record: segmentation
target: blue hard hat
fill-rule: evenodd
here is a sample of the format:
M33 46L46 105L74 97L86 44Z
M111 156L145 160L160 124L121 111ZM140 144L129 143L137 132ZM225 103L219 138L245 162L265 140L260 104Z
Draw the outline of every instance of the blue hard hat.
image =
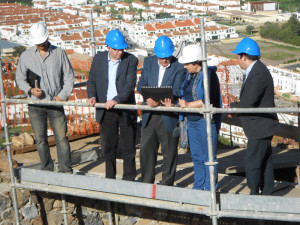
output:
M160 36L155 42L154 52L157 57L160 58L165 58L170 57L173 53L175 49L175 47L172 42L172 41L169 37L165 36Z
M114 49L118 49L118 50L127 48L128 46L127 42L126 42L123 34L118 30L112 30L108 32L106 36L105 44Z
M237 54L245 53L252 56L260 56L260 49L257 43L257 42L250 38L243 38L238 44L235 49L232 53Z

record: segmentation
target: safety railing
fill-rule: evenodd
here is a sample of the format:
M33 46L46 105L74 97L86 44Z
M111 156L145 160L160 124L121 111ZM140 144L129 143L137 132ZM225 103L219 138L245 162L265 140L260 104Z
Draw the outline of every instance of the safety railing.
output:
M186 189L181 189L179 192L176 187L159 187L166 196L162 200L182 203L186 202L193 205L198 204L207 206L202 213L209 216L212 218L213 225L217 225L219 217L251 218L288 221L300 221L300 210L295 206L300 204L300 199L284 198L269 196L249 196L239 195L233 196L229 194L218 194L220 199L217 199L217 193L214 180L214 166L218 163L213 161L213 154L211 128L211 118L212 114L221 113L262 113L271 112L275 113L282 112L300 112L300 108L214 108L210 105L209 98L207 74L206 47L205 38L202 39L203 55L204 57L203 66L205 97L205 104L203 108L192 108L166 107L161 106L154 108L142 105L130 105L118 104L113 108L121 110L125 109L167 112L173 112L196 113L203 114L206 119L209 157L209 162L206 164L209 166L210 176L211 192ZM53 181L50 182L55 187L62 187L57 189L50 187L48 179L46 185L47 186L39 185L35 187L17 184L12 164L11 146L12 144L9 140L8 125L5 118L3 122L5 133L5 142L9 164L11 185L14 205L16 224L19 224L19 219L16 192L16 187L34 189L36 190L58 192L62 194L72 194L67 190L81 187L75 185L71 187L66 186L66 183L57 183ZM101 183L104 187L93 191L100 191L109 192L126 196L149 197L148 195L132 193L130 190L139 188L144 189L149 189L149 185L134 183L131 184L124 181L109 180ZM2 68L0 77L1 93L1 105L2 109L6 109L7 103L25 104L67 106L76 106L89 107L87 103L81 102L67 102L39 101L10 98L6 98L4 91L2 76ZM113 187L122 181L126 191L123 193ZM201 17L201 36L205 37L204 32L204 21ZM75 194L85 197L92 197L86 192L82 191ZM265 202L272 202L273 210L266 209ZM175 197L179 193L183 193L188 197L183 197L184 201ZM105 108L105 103L96 103L95 108ZM31 176L35 178L34 183L46 177ZM107 196L102 199L119 201L114 198ZM128 200L123 201L133 204L144 204ZM152 205L161 204L163 207L168 208L168 204L156 203ZM63 181L68 181L67 173L58 175L67 177ZM199 210L186 210L195 213L201 213ZM284 213L278 209L278 207L285 207ZM3 111L3 118L7 117L6 110ZM53 178L51 174L48 174L47 179ZM181 207L173 207L177 210L181 210ZM204 202L202 198L210 200ZM26 170L22 173L27 176ZM242 204L248 202L246 206ZM94 187L98 185L90 185ZM71 179L78 179L74 177Z

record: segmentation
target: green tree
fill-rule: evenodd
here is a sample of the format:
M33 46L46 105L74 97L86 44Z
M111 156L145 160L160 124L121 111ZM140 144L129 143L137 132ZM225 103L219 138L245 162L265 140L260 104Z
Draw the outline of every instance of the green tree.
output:
M0 3L19 3L24 6L33 6L32 0L0 0Z
M254 26L250 25L249 24L246 28L246 30L248 33L252 33L254 29Z
M13 49L13 54L12 52L13 57L20 57L20 55L27 49L23 46L15 46Z
M112 7L111 8L110 12L115 15L119 14L119 12L117 10Z
M260 27L260 34L263 38L267 38L280 41L294 45L300 46L300 23L293 15L289 20L289 21L281 25L277 23L273 23L269 22L265 23L264 25Z
M289 20L288 22L288 26L291 28L292 32L298 35L299 37L300 33L300 23L296 17L295 15L292 15Z

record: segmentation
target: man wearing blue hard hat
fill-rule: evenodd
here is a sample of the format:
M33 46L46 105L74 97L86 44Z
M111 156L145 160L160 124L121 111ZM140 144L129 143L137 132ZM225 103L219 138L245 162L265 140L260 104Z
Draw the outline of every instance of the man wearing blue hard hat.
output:
M272 151L271 144L272 138L278 128L279 124L277 116L275 113L243 113L238 115L240 119L246 136L247 136L248 140L247 148L245 154L245 167L247 182L251 195L256 195L260 194L265 195L270 195L274 189L274 177L272 159ZM254 108L275 107L274 100L274 86L272 77L268 69L260 60L260 49L256 41L250 38L244 38L239 43L233 53L235 53L237 58L238 63L242 69L245 69L245 78L240 93L240 98L239 102L234 102L230 104L231 108Z
M96 113L96 120L100 123L101 146L105 153L106 171L106 178L116 179L116 151L118 140L119 139L123 160L123 180L134 181L136 174L135 156L136 152L135 147L135 132L137 115L136 110L115 110L114 107L117 104L135 104L135 95L134 91L136 83L138 59L135 56L123 50L128 46L122 33L117 30L112 30L107 33L105 43L107 46L108 51L98 52L93 59L87 84L88 102L89 106L94 106L96 102L101 103L105 103L105 109L101 108L97 108Z
M157 159L157 154L160 143L161 145L161 150L163 155L162 178L161 184L166 185L173 185L175 177L177 163L178 137L173 136L173 132L176 124L178 121L178 115L175 113L169 113L143 111L142 116L141 145L140 159L142 178L142 182L149 183L154 183L155 179L155 167ZM154 86L158 87L167 86L172 86L175 102L180 96L180 89L185 77L186 72L182 64L181 65L173 55L175 48L170 38L166 36L161 36L156 40L154 50L155 56L151 56L145 59L143 69L140 80L138 83L137 90L142 94L142 87L147 86ZM159 106L163 102L158 102L151 98L145 99L144 100L143 104L153 107Z

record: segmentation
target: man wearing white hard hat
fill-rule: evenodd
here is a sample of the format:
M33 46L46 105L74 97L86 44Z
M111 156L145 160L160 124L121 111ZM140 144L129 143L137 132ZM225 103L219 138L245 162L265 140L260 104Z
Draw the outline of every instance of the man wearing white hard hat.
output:
M187 122L188 136L191 153L194 166L194 184L192 188L202 190L211 190L210 184L209 167L205 164L209 161L208 156L208 147L206 125L206 120L202 114L193 113L193 114L188 113L184 115L187 117ZM178 61L183 64L188 73L181 89L181 97L178 105L182 108L200 108L204 106L205 102L204 86L203 82L202 53L202 48L198 45L189 45L184 48L181 56ZM220 92L220 84L216 73L217 67L208 67L209 94L210 102L214 107L218 108L222 107L222 104ZM218 133L220 128L221 118L221 114L214 114L211 121L213 152L214 161L217 161L216 157ZM215 183L217 188L217 164L215 167ZM180 115L180 119L182 119L182 115Z
M62 49L52 45L48 40L48 29L44 23L39 22L32 25L30 30L31 40L35 45L21 54L17 69L16 80L19 87L28 97L29 99L36 100L59 101L66 101L73 90L74 78L74 73L69 60L66 54ZM29 104L28 109L31 125L35 134L35 139L37 148L41 161L41 169L46 170L53 171L54 167L53 161L50 154L47 136L47 124L48 118L51 127L54 133L57 149L59 171L72 173L70 146L66 135L67 131L67 124L63 106L46 106Z

